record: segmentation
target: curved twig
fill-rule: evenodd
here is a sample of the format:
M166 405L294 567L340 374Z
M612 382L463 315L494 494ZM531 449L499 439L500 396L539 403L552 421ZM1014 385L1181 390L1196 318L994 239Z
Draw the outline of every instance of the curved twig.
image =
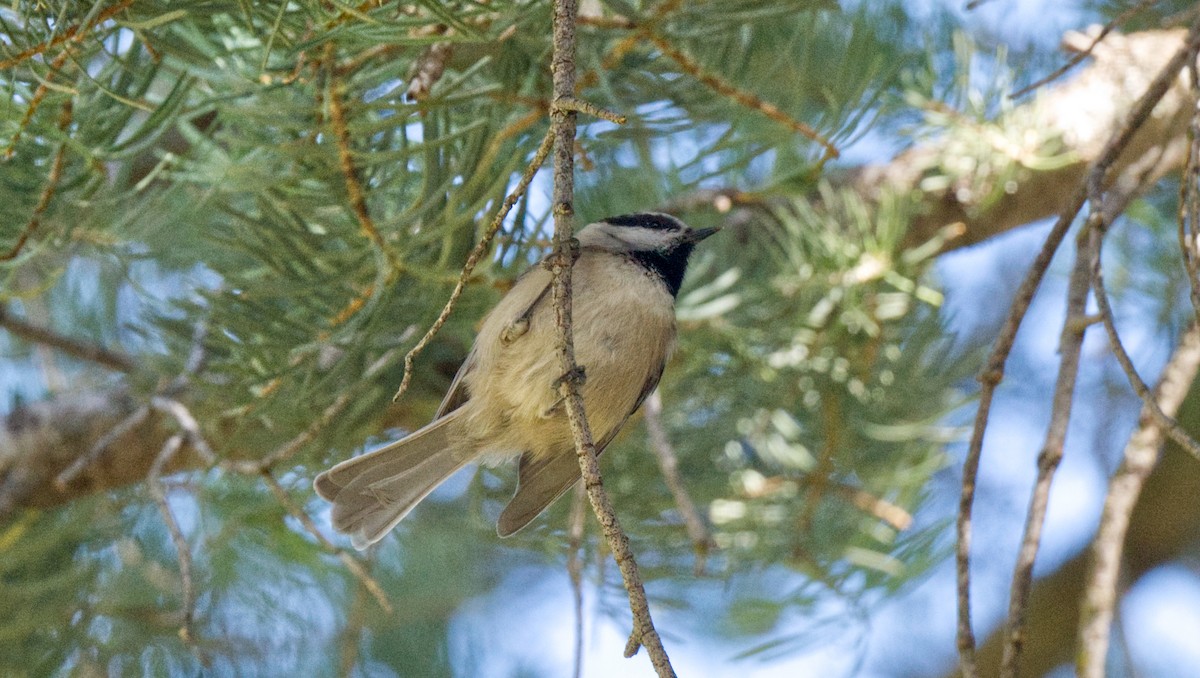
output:
M393 402L397 401L407 390L411 382L415 360L447 321L464 289L475 267L486 253L508 214L526 190L548 155L553 145L553 135L549 130L540 145L515 188L508 194L490 225L465 262L455 287L438 317L426 333L404 357L404 371L400 385L393 397Z

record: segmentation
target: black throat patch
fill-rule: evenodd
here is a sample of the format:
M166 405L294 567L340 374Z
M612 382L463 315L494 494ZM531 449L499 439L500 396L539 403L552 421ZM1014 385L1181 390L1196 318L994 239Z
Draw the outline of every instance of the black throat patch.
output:
M676 297L681 286L685 274L689 256L693 248L693 243L684 243L667 250L632 251L628 253L633 260L658 277L666 286L672 297Z

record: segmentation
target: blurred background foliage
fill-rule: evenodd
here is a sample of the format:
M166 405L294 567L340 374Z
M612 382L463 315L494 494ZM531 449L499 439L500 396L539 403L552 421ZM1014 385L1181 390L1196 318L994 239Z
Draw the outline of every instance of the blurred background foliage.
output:
M109 372L0 332L4 409L84 391L127 390L143 401L188 374L181 394L220 460L259 460L319 421L306 445L272 470L288 494L327 534L326 507L309 489L317 470L426 422L468 348L478 319L519 273L547 250L549 188L543 176L519 202L445 329L417 361L413 388L391 405L406 353L439 313L468 254L547 130L550 3L530 0L387 3L120 0L106 3L11 2L0 9L0 154L0 248L16 254L0 264L0 300L6 313L134 357L132 373ZM838 166L885 157L911 140L998 113L965 96L981 69L998 90L1012 84L991 36L966 37L957 15L901 2L604 0L583 3L578 51L582 98L630 117L622 127L582 116L577 149L580 223L619 213L673 208L694 226L727 226L696 254L679 303L681 346L660 387L666 429L678 455L686 488L708 521L713 545L700 579L693 574L696 552L637 418L604 457L605 478L659 603L703 615L667 633L731 639L731 653L776 657L814 641L785 620L865 607L917 580L947 553L946 517L921 510L932 477L948 465L949 417L970 398L979 347L948 335L930 248L901 247L912 199L894 195L874 205L822 181L824 148L795 129L801 122L851 155ZM189 643L179 633L184 603L176 549L144 483L76 499L61 508L0 515L0 675L253 674L474 675L479 647L454 637L455 619L518 571L560 577L570 552L567 498L514 539L498 541L492 522L514 486L512 468L487 469L434 495L363 561L396 609L390 613L289 513L262 480L193 462L167 479L167 498L191 551L197 614ZM590 522L583 542L586 585L621 624L627 617L616 574ZM428 90L406 95L417 70L435 60L445 69ZM776 107L775 117L720 90L724 85ZM1125 3L1093 3L1080 14L1103 19ZM1027 65L1053 58L1020 45ZM1160 21L1179 10L1165 7L1139 20ZM937 118L938 102L962 114Z

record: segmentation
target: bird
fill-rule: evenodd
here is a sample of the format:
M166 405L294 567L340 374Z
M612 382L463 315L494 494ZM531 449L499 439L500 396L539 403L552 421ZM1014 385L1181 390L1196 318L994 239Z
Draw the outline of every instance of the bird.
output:
M568 418L558 387L563 376L557 352L558 334L551 288L553 275L546 265L535 265L520 277L483 320L472 347L430 423L398 441L340 463L319 474L313 482L317 494L332 503L333 528L350 535L353 546L361 550L380 540L435 488L471 462L496 463L518 457L518 487L496 522L498 536L507 537L522 529L582 478ZM580 392L599 455L657 386L676 343L675 302L694 246L720 229L693 229L672 215L650 212L611 217L585 226L577 235L577 255L572 275L573 339L576 361L583 371Z

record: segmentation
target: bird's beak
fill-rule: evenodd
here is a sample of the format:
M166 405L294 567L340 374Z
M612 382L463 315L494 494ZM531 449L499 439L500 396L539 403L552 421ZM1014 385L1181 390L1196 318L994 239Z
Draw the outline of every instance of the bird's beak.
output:
M692 243L696 243L705 239L719 231L719 228L707 228L703 229L692 229L682 237L683 242Z

